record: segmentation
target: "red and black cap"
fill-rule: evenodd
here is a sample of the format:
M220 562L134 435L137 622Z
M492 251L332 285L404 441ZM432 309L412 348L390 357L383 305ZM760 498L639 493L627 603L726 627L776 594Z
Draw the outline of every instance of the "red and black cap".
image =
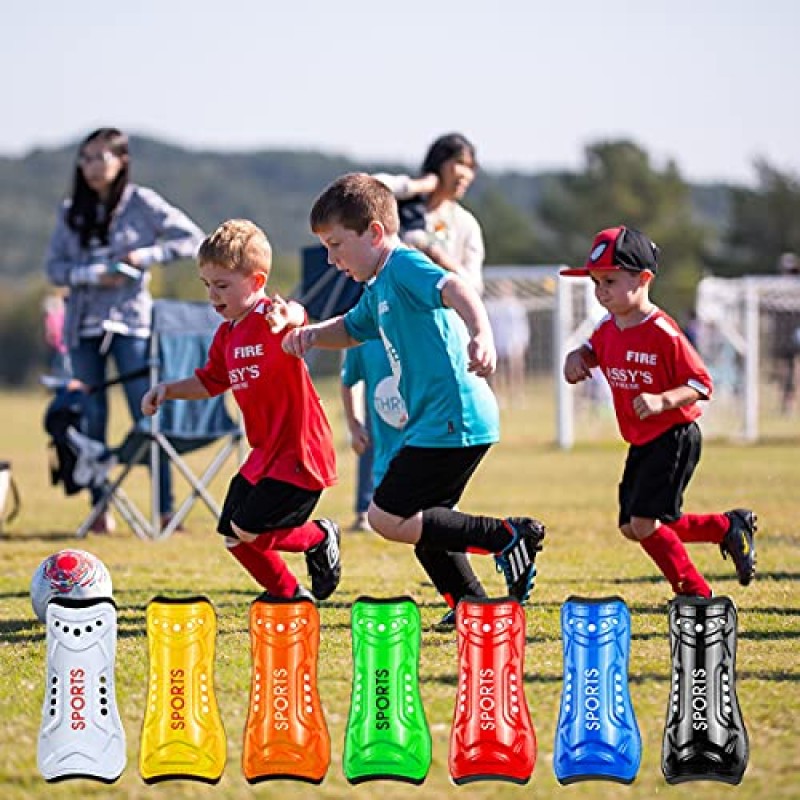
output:
M658 268L659 249L647 236L637 230L621 226L603 230L596 235L588 258L583 268L570 268L559 271L562 276L588 276L591 271L612 271L622 269L633 272L649 271L655 274Z

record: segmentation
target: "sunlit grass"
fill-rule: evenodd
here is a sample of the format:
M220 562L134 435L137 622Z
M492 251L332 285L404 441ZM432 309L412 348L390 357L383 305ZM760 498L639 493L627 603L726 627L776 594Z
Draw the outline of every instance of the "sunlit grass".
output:
M718 594L731 595L739 609L738 693L751 739L751 764L738 790L712 783L667 787L660 772L660 747L668 693L667 586L641 551L615 533L616 486L625 452L609 415L602 408L580 418L576 449L563 453L553 446L553 412L549 388L541 381L504 412L503 442L489 454L461 503L465 510L497 515L534 514L548 523L548 540L539 561L540 576L527 614L526 693L539 740L539 759L529 787L490 782L457 789L447 779L447 751L457 665L454 635L430 630L444 610L407 548L382 542L376 535L346 533L343 544L344 575L340 589L321 609L320 691L332 737L333 763L321 787L283 782L249 787L239 765L250 678L247 610L258 589L222 548L207 510L198 506L189 519L189 532L160 543L142 542L126 531L79 542L72 536L86 510L84 498L68 498L49 484L41 418L48 398L41 392L0 396L4 431L1 457L11 460L23 497L23 512L0 542L3 569L0 578L0 749L0 784L4 799L102 797L344 797L503 797L650 798L654 796L691 797L788 798L800 797L796 731L799 708L796 644L800 635L798 590L800 445L797 419L786 421L771 444L743 447L709 440L688 496L687 508L714 511L747 504L759 511L759 579L744 590L714 546L696 546L690 551ZM84 781L46 785L36 769L36 744L44 686L44 628L32 618L27 585L35 565L49 553L66 546L82 546L98 554L113 573L120 625L117 665L118 701L128 740L128 765L120 781L111 787ZM421 788L387 782L350 788L341 774L342 744L349 705L351 673L349 606L361 594L386 597L410 593L420 604L424 627L420 672L422 697L434 740L434 763ZM561 687L560 605L570 595L622 595L632 611L631 692L645 746L639 777L631 788L596 782L560 788L552 773L553 738ZM216 788L182 781L146 787L138 775L137 761L146 687L145 607L154 594L179 596L201 593L211 598L218 613L216 693L228 737L228 764L222 781ZM333 382L320 383L339 441L341 483L323 497L319 512L348 524L352 517L353 459L347 451ZM473 560L490 593L501 594L502 581L486 558ZM113 408L114 437L120 438L127 413L118 404ZM132 480L132 493L141 503L146 497L145 471ZM223 495L232 464L213 487L218 498ZM302 570L301 557L292 556L289 563Z

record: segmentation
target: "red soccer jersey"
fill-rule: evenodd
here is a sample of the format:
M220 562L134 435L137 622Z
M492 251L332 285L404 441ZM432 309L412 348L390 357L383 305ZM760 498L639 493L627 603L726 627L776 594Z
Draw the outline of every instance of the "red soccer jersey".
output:
M335 452L331 430L320 401L303 360L284 352L280 344L284 334L272 334L264 317L271 303L267 300L260 303L242 320L234 326L227 321L218 328L210 349L207 364L195 373L210 395L215 396L230 388L242 413L248 440L252 450L239 473L252 484L267 477L312 490L319 490L336 483Z
M633 400L641 393L659 394L687 384L709 399L712 392L712 380L701 359L674 321L660 309L656 309L639 325L620 330L611 314L600 321L588 341L611 388L620 433L627 443L638 445L647 443L674 426L697 419L702 414L697 402L640 420L633 410Z

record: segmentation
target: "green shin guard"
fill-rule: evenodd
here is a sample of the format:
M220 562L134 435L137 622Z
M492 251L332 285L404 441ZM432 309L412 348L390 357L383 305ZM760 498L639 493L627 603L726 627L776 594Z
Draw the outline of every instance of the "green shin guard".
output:
M431 738L419 692L418 681L421 629L420 613L414 601L407 597L384 599L361 597L353 604L351 619L353 662L353 678L351 704L345 737L343 765L345 776L351 784L380 779L389 779L422 784L431 764Z

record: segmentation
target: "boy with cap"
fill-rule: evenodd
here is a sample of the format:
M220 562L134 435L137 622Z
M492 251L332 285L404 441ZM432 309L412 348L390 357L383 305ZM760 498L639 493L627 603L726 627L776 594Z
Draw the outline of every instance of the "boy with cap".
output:
M620 433L630 446L619 490L619 528L625 537L639 543L669 581L676 594L710 597L712 591L689 557L684 542L712 542L718 544L723 556L731 555L741 584L747 586L755 575L756 556L755 547L756 516L750 509L736 509L720 514L681 514L683 495L701 455L701 432L695 420L702 414L697 401L710 399L713 384L704 363L673 320L649 300L649 286L658 269L659 248L641 232L621 226L598 232L585 267L562 270L561 275L591 277L599 303L609 312L598 324L587 343L567 354L563 375L571 385L591 377L591 368L600 367L610 386Z

